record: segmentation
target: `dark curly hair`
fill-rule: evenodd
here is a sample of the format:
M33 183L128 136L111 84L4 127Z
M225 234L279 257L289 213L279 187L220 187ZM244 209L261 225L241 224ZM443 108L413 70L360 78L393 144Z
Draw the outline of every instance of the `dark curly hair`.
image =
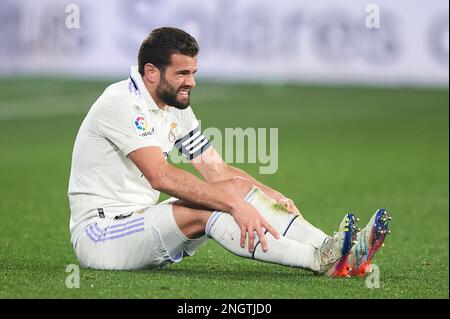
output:
M144 75L144 68L145 64L150 63L156 67L163 73L170 62L171 55L176 53L192 57L194 57L198 54L199 48L196 40L186 32L180 29L171 27L161 27L163 28L154 29L146 38L141 45L138 54L138 66L140 75Z

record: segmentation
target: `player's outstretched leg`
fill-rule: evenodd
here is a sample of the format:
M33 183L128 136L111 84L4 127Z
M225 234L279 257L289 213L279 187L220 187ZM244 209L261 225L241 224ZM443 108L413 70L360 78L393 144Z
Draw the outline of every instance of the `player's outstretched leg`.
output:
M270 224L276 228L278 232L287 238L291 239L303 244L309 244L317 248L316 253L317 255L319 250L324 255L321 262L321 269L318 273L333 277L348 276L347 265L347 258L349 257L350 249L356 242L356 235L359 230L356 224L358 219L351 213L347 214L342 221L338 232L332 237L328 236L321 230L315 227L307 221L301 216L293 214L289 214L286 208L268 196L258 188L254 187L249 193L246 198L249 203L256 207L263 216ZM321 259L320 253L315 259Z
M351 250L350 254L347 261L346 272L352 276L362 276L366 274L370 267L370 263L375 253L383 246L386 235L390 233L388 229L388 224L391 219L387 211L383 208L379 208L371 218L366 227L359 232L356 241L357 241Z

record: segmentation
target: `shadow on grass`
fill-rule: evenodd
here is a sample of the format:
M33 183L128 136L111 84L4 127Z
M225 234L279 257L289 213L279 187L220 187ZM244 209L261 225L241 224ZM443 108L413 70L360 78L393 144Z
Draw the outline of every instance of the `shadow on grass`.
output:
M319 278L322 276L317 276L310 272L298 269L288 268L283 269L280 267L272 268L264 267L244 268L238 265L232 266L222 269L215 267L201 267L193 268L189 267L183 268L174 268L169 267L155 270L142 270L141 273L152 274L169 278L177 279L190 278L195 278L201 280L225 279L228 281L251 281L255 282L263 280L266 282L282 282L296 281L300 279L306 279Z

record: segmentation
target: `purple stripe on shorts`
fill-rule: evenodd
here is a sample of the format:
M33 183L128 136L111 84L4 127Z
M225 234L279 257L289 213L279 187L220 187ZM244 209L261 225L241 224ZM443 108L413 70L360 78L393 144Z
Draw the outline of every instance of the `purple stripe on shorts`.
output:
M121 238L135 233L142 232L146 229L143 228L138 228L140 229L134 229L128 232L113 236L109 237L102 238L98 241L105 241L113 239Z
M90 232L93 236L98 238L99 237L100 237L102 233L101 231L96 231L98 230L94 229L93 225L91 225L88 227Z
M130 229L142 226L144 226L144 222L140 222L142 223L136 223L123 228L112 230L106 232L105 235L115 234L116 233L120 233Z
M100 235L105 231L103 230L102 230L98 227L97 223L94 223L94 228L95 226L96 234L97 232L99 236Z
M132 76L130 76L129 89L130 93L132 93L136 95L137 96L142 99L142 95L139 89L139 88L136 83L138 82L134 80Z
M115 239L121 238L135 233L142 232L146 229L143 228L138 228L140 229L134 229L128 232L113 236L108 237L104 237L96 239L95 239L90 236L89 235L89 233L87 233L88 235L92 241L93 240L96 244L98 242L102 242Z
M94 238L93 237L90 233L87 227L85 230L86 235L95 243L98 241Z
M85 232L88 237L95 243L119 238L135 233L140 232L145 230L144 225L144 217L141 217L134 220L124 223L109 226L102 230L98 227L97 223L94 223L85 228ZM115 229L113 230L106 231L109 229ZM116 228L120 226L122 228Z
M142 228L134 229L125 233L123 233L113 236L98 238L94 238L96 237L92 236L87 227L85 230L86 235L94 242L94 243L107 241L120 238L136 233L142 232L146 229Z
M111 225L106 227L105 230L113 229L119 227L125 227L133 223L143 221L145 217L139 217L139 218L132 220L128 221L125 223Z

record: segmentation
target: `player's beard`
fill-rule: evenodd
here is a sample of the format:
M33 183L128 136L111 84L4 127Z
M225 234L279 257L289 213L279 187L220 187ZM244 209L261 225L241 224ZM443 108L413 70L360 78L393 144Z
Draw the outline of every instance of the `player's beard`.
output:
M178 109L186 109L190 104L190 90L188 92L187 99L179 100L177 97L181 89L188 89L192 88L187 86L181 86L177 89L170 84L165 78L164 74L162 73L160 78L160 82L156 89L156 93L159 99L163 101L167 105L172 106Z

